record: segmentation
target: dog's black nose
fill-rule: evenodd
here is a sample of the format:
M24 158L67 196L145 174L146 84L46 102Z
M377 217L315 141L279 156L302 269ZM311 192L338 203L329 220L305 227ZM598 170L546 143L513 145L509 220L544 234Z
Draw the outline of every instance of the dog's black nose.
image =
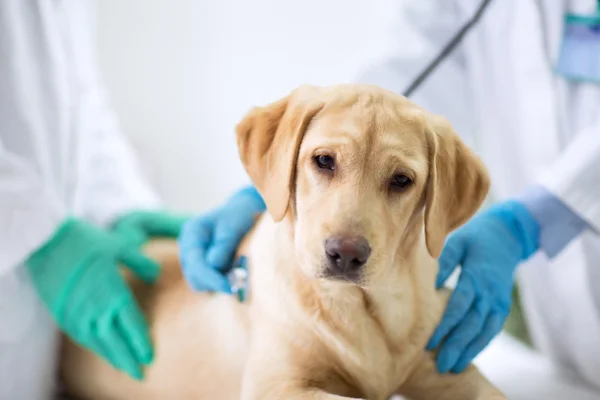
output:
M371 249L367 240L363 236L355 237L343 237L332 237L325 240L325 249L326 255L329 261L329 273L332 275L339 275L343 276L350 275L355 275L358 271L367 261L371 253Z

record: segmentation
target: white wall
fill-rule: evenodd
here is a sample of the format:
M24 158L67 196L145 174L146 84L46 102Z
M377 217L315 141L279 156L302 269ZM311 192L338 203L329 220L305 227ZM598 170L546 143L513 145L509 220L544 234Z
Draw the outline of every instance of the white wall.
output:
M202 210L216 205L248 180L238 160L233 131L234 126L251 106L272 102L301 83L328 84L351 81L365 61L380 52L383 33L395 0L311 0L295 1L273 0L229 0L209 1L187 0L103 0L99 2L99 55L104 77L115 107L120 115L123 129L144 151L153 164L157 186L169 206L187 210Z

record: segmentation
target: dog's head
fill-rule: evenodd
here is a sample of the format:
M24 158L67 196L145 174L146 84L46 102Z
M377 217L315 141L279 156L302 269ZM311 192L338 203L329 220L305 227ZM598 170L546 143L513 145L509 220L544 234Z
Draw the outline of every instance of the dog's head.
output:
M248 173L267 204L268 211L276 222L287 219L293 224L296 257L307 277L333 279L365 286L398 265L398 260L408 258L424 236L428 251L435 259L439 256L447 235L475 213L488 191L489 179L483 164L463 143L445 119L427 112L401 96L373 86L359 85L342 85L325 88L302 86L288 96L268 106L252 110L237 126L237 138L241 159Z

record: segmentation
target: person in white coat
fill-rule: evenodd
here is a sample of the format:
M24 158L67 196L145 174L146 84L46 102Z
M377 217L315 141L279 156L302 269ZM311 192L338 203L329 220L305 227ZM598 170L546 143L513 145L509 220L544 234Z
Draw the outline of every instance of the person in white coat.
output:
M512 211L508 224L518 225L522 242L531 242L513 251L515 259L507 260L503 255L511 252L510 237L520 236L496 233L485 211L451 236L440 259L440 284L458 264L462 264L462 275L457 285L458 291L432 341L435 346L445 337L443 348L456 352L441 370L452 369L461 353L465 362L472 359L492 337L480 322L498 312L506 314L510 301L512 274L518 263L523 263L517 274L529 329L535 346L600 392L600 268L600 91L600 11L597 0L512 0L490 2L488 9L455 50L414 94L413 99L433 111L447 116L465 138L481 155L490 172L492 180L492 200L503 206L517 199L534 220L533 224ZM380 84L393 90L402 91L423 66L423 62L439 51L481 5L479 0L444 1L430 0L421 2L404 2L390 45L392 51L364 72L360 80ZM577 18L589 21L589 36L580 38L577 25ZM473 249L493 247L484 255L473 254ZM469 321L469 308L483 315ZM500 318L492 333L498 333L504 320ZM590 67L574 72L581 65ZM503 310L495 310L494 302Z
M480 9L487 8L461 41L413 93L413 100L434 112L446 116L469 145L477 150L488 167L492 180L491 205L450 236L440 259L439 287L460 264L461 273L446 312L428 347L439 347L438 368L443 374L461 372L502 328L510 308L516 270L529 328L536 348L600 393L600 203L600 4L595 0L398 0L399 11L386 47L390 50L361 73L358 81L379 85L402 94L430 63ZM233 221L231 217L243 211L239 204L252 203L249 214L265 208L259 195L247 196L247 188L214 212L188 221L180 236L183 273L194 288L220 291L225 282L200 271L226 271L238 242L249 227L250 215ZM201 242L197 239L214 235L217 240Z
M92 2L78 0L5 0L0 3L0 399L40 400L53 398L57 386L56 375L58 343L57 327L72 339L103 357L113 365L138 379L142 378L143 366L152 362L152 346L146 324L129 289L116 268L120 261L148 282L153 282L160 268L138 252L137 247L149 237L156 235L177 236L182 219L156 210L160 205L158 197L144 179L128 145L120 134L116 118L108 105L98 75L94 54Z

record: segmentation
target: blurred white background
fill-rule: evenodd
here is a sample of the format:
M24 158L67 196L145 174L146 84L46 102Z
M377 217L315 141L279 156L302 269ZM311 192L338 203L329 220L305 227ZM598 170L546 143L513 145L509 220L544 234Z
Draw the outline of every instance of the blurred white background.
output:
M382 51L386 28L394 10L393 0L343 0L288 2L273 0L170 1L164 0L104 0L98 3L99 30L98 39L100 62L112 102L119 114L124 131L153 165L153 178L167 205L182 210L203 210L215 206L241 185L248 182L238 158L234 137L234 126L251 106L264 104L275 100L302 83L329 84L352 81L366 63Z

